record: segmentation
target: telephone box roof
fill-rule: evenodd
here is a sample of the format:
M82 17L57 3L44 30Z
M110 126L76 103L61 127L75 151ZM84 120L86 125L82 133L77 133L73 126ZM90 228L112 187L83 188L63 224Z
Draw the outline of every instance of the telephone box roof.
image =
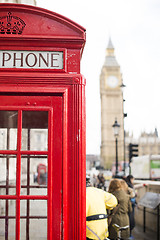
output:
M4 3L0 3L0 37L6 38L10 38L15 37L13 38L31 39L31 38L36 40L40 39L47 40L65 42L71 42L78 43L84 47L86 37L84 28L71 20L61 15L46 9L28 5L18 4ZM9 33L9 25L11 29ZM18 20L20 25L17 24ZM9 20L9 24L8 23Z

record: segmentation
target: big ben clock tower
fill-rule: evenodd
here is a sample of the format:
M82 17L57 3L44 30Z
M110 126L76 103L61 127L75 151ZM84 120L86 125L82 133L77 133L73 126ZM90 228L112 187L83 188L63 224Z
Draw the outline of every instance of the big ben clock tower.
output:
M115 143L115 139L113 131L112 126L116 119L120 126L120 130L118 140L118 161L124 161L124 136L123 113L123 95L121 87L122 85L122 77L119 64L118 64L114 54L114 48L110 38L106 52L105 61L101 71L100 80L100 85L101 107L101 164L106 168L111 169L113 163L115 163L116 156Z

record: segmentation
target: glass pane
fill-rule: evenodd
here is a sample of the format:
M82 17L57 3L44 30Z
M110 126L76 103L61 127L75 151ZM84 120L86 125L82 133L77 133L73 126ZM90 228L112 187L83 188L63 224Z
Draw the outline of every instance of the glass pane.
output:
M16 213L16 200L0 200L0 216L10 216L15 217Z
M9 216L16 216L16 200L8 200L8 206L9 212L8 210Z
M47 219L30 219L30 238L28 239L33 240L47 240Z
M0 200L0 216L5 216L6 214L6 200Z
M6 195L6 187L3 186L5 185L0 185L0 195ZM0 184L1 184L1 183L0 182Z
M48 112L44 111L24 111L22 115L22 150L42 151L46 151L48 148Z
M25 239L23 240L29 239L29 240L33 239L37 240L42 239L47 239L47 201L45 200L21 200L21 217L20 228L21 240ZM27 239L26 237L27 235Z
M0 240L5 240L5 220L4 219L0 219Z
M21 162L21 194L24 195L47 195L47 179L48 165L47 156L27 155L29 156L22 155Z
M29 218L30 210L30 200L21 200L20 205L20 219L21 217L20 222L20 239L23 240L29 239L29 226L30 228L29 224L30 220Z
M20 240L25 240L29 238L26 238L26 219L21 219L20 222ZM28 233L29 235L29 232Z
M8 224L9 222L8 227L8 240L15 240L15 236L16 224L16 219L9 219L9 220Z
M0 195L15 195L16 193L16 156L14 155L0 155Z
M21 217L26 217L27 215L27 201L30 201L28 200L21 200L20 205L20 211Z
M0 240L2 239L6 240L4 239L14 240L15 238L15 230L16 216L15 218L16 212L16 200L0 200L0 215L2 218L0 220Z
M47 216L47 200L30 200L30 215L33 216Z
M16 111L0 111L0 150L16 150L17 148L17 128L18 116L18 112Z

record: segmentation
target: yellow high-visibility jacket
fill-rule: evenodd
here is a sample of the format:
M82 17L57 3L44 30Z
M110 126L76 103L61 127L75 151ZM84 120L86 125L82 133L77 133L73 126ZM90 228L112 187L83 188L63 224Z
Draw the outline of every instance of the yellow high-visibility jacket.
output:
M115 196L109 193L97 188L91 187L87 187L86 190L86 217L91 216L98 215L107 214L106 209L108 209L110 210L117 206L117 200ZM100 219L96 220L86 221L86 236L91 239L100 240L104 240L109 235L108 232L108 221L105 217L105 219Z

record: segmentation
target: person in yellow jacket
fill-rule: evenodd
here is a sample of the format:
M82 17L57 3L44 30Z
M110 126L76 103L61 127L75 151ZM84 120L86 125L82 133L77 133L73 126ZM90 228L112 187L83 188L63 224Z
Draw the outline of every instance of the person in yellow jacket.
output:
M112 210L118 203L116 197L110 193L104 191L100 189L93 187L92 188L89 184L89 179L88 181L86 177L87 184L86 193L86 239L102 240L106 239L109 235L108 230L108 226L107 213L106 209Z

